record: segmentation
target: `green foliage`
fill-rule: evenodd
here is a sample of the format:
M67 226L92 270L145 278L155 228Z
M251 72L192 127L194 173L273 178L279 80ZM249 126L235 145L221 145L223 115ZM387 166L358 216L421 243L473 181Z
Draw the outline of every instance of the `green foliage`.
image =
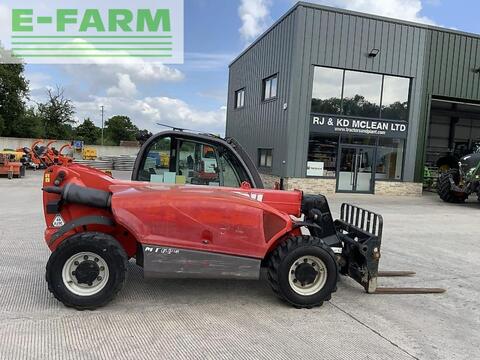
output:
M355 95L354 97L341 99L340 98L320 99L312 99L312 106L311 110L313 113L334 114L340 114L352 116L357 116L374 118L378 118L380 113L380 106L365 99L365 97L360 95ZM396 102L387 106L382 106L382 118L387 119L406 120L408 116L408 102Z
M398 101L391 104L387 107L383 106L382 109L382 118L393 119L407 120L408 118L408 102L398 102Z
M115 145L119 145L121 141L136 141L136 135L139 130L132 122L128 116L117 115L109 119L105 123L105 132L106 138L112 140Z
M143 130L139 130L136 135L136 140L142 145L153 135L151 132L145 129Z
M101 136L101 129L94 124L88 117L80 125L75 128L75 140L83 140L85 144L90 145L96 144L99 140Z
M5 124L4 120L1 116L0 114L0 136L4 136L5 130Z
M312 105L311 110L313 113L336 114L341 114L342 112L342 99L340 98L335 98L325 99L325 100L313 98L312 101Z
M25 101L28 96L28 81L23 77L24 68L23 64L0 64L0 118L4 120L0 123L0 129L2 136L12 136L14 124L21 118L25 111Z
M74 107L71 100L65 98L63 94L63 89L57 87L56 91L48 90L48 100L44 103L38 104L38 112L40 117L43 122L45 131L45 137L53 139L71 139L74 133L73 128L74 121L73 117L74 113Z
M33 107L27 109L23 114L13 125L11 133L11 136L19 137L38 138L44 137L44 129L42 120Z

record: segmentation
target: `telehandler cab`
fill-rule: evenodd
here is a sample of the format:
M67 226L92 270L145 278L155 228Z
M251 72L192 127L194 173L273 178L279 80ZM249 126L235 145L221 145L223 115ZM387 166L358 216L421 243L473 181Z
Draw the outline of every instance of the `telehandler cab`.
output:
M261 179L250 158L234 140L174 131L159 134L147 141L140 152L133 174L134 181L117 180L100 171L77 164L53 165L44 172L43 201L46 225L45 240L52 253L46 266L46 278L49 289L57 299L67 306L79 309L94 309L108 303L122 288L126 277L128 260L134 257L146 277L185 278L259 279L262 267L266 269L269 283L277 296L298 308L320 306L336 290L339 274L350 276L368 292L409 293L442 292L442 289L417 289L377 288L377 277L413 275L409 272L378 273L383 223L381 215L347 204L342 204L340 220L333 221L326 198L321 195L306 195L299 191L264 190Z

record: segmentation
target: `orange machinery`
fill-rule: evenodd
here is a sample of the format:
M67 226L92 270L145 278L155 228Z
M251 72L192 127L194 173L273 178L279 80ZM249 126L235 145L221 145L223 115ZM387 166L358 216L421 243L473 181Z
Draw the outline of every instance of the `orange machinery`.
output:
M11 161L14 160L14 155L6 154L0 154L0 175L7 175L8 178L11 179L14 177L20 178L25 176L25 166L21 162Z
M65 165L72 162L73 158L64 153L64 149L72 149L70 144L63 145L58 151L52 145L57 141L53 140L42 146L43 140L36 140L30 148L26 147L18 151L24 151L28 156L30 158L31 166L37 169L40 168L46 168L52 165L57 164L61 164Z

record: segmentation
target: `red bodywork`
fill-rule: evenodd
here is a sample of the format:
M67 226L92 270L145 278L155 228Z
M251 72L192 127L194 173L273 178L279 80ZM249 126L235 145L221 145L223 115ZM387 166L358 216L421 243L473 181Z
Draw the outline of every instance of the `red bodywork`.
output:
M302 196L301 191L282 191L259 189L251 189L247 186L239 188L157 184L117 180L100 171L80 165L73 164L68 166L52 166L45 171L44 180L44 187L52 187L61 170L65 173L64 179L59 186L63 187L70 183L85 187L111 192L111 210L94 208L78 204L66 203L62 205L60 213L65 223L86 216L96 215L110 218L114 221L114 226L100 225L82 226L68 232L59 238L51 241L52 236L60 229L52 225L57 214L48 214L46 210L47 203L58 200L61 195L44 192L43 197L46 223L45 240L53 252L63 240L78 232L87 231L99 231L110 234L121 243L130 257L135 255L138 244L171 247L250 257L263 259L286 234L301 234L290 216L300 217Z

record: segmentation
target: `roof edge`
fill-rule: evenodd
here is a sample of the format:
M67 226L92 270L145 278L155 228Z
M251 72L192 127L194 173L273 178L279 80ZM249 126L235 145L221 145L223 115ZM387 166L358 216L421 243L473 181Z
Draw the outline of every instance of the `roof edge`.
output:
M317 9L329 11L349 15L353 15L376 20L386 21L403 25L407 25L426 29L435 30L452 33L460 35L465 35L480 38L480 35L478 34L468 32L435 25L431 25L423 23L405 20L378 15L362 12L340 8L306 2L304 1L299 1L295 6L304 6L304 7Z
M283 15L261 34L249 45L237 56L233 59L229 65L229 67L231 66L238 60L247 52L252 48L284 20L293 13L296 9L302 5L302 2L298 2L292 7Z
M402 25L406 25L429 30L435 30L460 35L472 37L480 39L480 35L479 34L432 25L398 19L372 14L350 10L339 8L323 5L315 4L303 1L299 1L272 25L260 35L229 64L229 68L237 61L277 26L287 17L291 15L297 8L302 7L317 9L341 14L352 15L375 20L385 21Z

